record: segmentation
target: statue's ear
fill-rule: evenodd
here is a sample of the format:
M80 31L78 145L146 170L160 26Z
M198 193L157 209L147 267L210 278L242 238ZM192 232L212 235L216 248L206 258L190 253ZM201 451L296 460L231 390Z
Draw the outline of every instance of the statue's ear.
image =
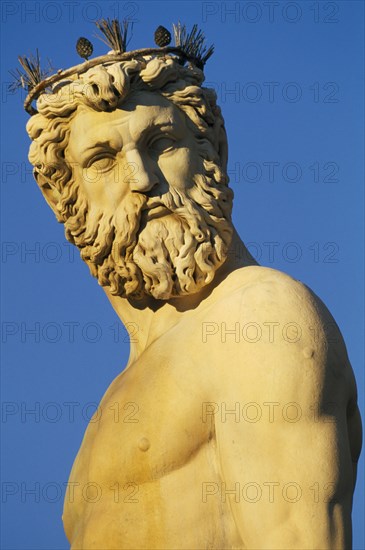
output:
M33 174L36 181L46 201L51 208L53 212L54 212L59 222L61 219L58 205L61 197L59 192L55 187L50 185L49 181L40 173L36 170L34 170Z

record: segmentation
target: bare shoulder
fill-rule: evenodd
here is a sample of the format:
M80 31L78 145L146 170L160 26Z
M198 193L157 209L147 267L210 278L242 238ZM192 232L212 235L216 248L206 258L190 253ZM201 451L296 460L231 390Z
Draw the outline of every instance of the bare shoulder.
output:
M296 321L305 327L313 331L314 336L321 326L330 340L343 344L343 340L339 329L333 317L327 307L315 293L302 282L281 271L261 266L250 266L233 272L230 277L228 292L226 296L228 300L232 299L241 312L254 312L257 317L267 317L273 315L283 320L291 319L294 325Z
M232 272L225 282L226 288L216 316L221 321L210 328L211 332L216 331L215 337L219 339L215 347L218 354L224 353L233 376L240 380L246 376L241 370L257 380L259 389L266 387L271 395L277 385L277 396L285 392L286 397L294 400L299 398L318 403L332 395L337 402L341 402L344 406L350 402L356 403L356 387L345 344L338 326L324 303L303 283L280 271L259 266L252 266ZM213 335L210 339L213 344Z
M281 304L282 300L295 303L296 302L301 305L314 306L318 309L323 309L327 313L327 309L318 297L302 282L281 271L262 266L249 266L236 270L230 274L229 286L239 292L243 292L247 298L259 302L271 302Z

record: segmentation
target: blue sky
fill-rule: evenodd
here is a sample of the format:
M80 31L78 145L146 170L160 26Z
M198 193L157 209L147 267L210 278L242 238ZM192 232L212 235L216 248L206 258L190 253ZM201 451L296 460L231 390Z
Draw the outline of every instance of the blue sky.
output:
M261 264L279 269L306 283L326 303L343 333L358 383L362 412L364 403L363 200L363 3L359 1L335 2L85 2L3 2L2 8L2 139L2 391L2 477L3 481L2 542L3 549L67 549L61 521L64 487L88 421L109 384L126 364L129 350L128 338L105 296L74 249L64 240L63 229L45 203L33 179L27 157L29 141L24 127L29 116L22 110L23 93L7 94L8 71L17 65L17 56L32 53L38 47L42 58L49 57L54 68L65 68L80 62L74 48L79 35L91 38L97 55L106 51L103 43L94 38L94 20L101 17L127 17L135 22L130 49L153 45L153 32L159 24L169 27L176 21L200 25L217 50L206 67L206 84L215 88L224 114L229 141L229 171L235 195L234 220L239 233ZM354 549L364 548L364 483L362 462L354 504Z

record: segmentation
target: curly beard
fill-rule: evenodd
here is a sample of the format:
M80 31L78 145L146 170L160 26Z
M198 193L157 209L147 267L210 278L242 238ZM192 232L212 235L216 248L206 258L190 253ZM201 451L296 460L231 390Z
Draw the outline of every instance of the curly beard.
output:
M113 295L141 299L146 294L162 300L195 293L213 280L216 271L226 259L233 232L231 213L233 192L226 186L227 178L215 162L204 160L205 173L196 175L192 186L182 193L171 185L168 192L161 196L149 198L145 195L132 193L118 207L114 213L101 212L95 204L90 210L84 199L82 212L78 212L76 225L74 218L65 223L66 236L80 248L82 259L89 265L92 275L97 277L100 285L109 287ZM159 215L158 210L163 210L163 215Z

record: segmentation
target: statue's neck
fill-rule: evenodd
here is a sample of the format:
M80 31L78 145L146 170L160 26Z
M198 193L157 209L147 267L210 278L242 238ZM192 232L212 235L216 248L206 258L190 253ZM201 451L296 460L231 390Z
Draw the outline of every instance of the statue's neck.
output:
M125 298L111 295L107 286L104 289L114 309L129 333L131 346L129 364L135 361L151 343L163 335L180 321L196 314L196 310L208 306L224 293L224 282L233 271L251 265L257 265L235 230L227 258L223 265L218 269L212 282L206 286L198 293L169 300L156 300L151 297L147 297L143 300L133 302Z

